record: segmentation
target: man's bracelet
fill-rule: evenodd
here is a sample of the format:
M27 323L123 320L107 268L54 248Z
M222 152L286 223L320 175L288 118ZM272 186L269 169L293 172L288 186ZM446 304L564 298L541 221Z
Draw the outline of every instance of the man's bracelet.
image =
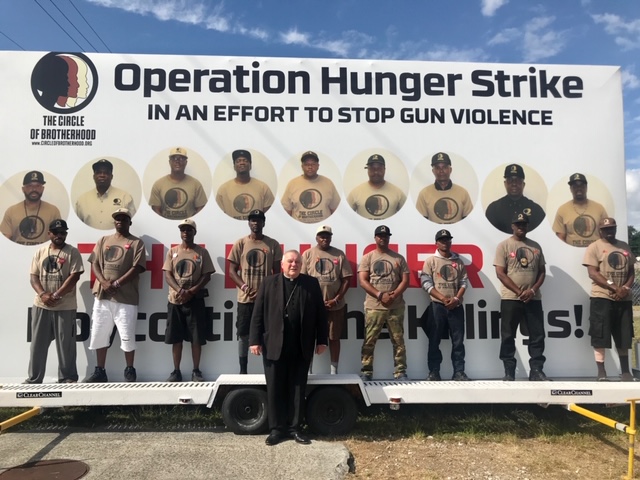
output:
M43 290L42 292L38 294L39 298L42 298L46 293L47 292Z
M453 297L457 302L459 304L461 303L460 299L456 296Z
M381 300L383 296L384 292L379 292L377 296L377 300L380 301L381 301Z
M120 280L116 280L111 284L116 288L120 288L121 286L120 282L118 281Z
M248 287L249 286L245 283L240 287L241 291L246 292L246 290Z

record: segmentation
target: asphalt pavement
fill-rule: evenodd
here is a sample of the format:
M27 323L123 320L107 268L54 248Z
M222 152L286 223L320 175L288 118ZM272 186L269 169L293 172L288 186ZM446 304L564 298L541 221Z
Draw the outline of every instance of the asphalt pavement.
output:
M8 432L0 435L0 480L9 469L26 463L40 460L63 459L80 461L88 465L90 470L82 479L129 480L244 479L258 480L291 479L337 480L345 478L349 471L350 453L341 443L312 440L312 445L300 445L290 440L271 447L265 445L265 435L255 436L240 436L226 432ZM61 480L65 477L54 477Z

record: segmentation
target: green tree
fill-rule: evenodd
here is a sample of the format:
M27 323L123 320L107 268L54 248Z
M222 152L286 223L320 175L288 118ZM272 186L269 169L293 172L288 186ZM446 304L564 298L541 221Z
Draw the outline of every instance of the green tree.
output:
M640 256L640 231L636 230L633 226L628 226L628 234L629 244L631 248L632 252L636 257Z

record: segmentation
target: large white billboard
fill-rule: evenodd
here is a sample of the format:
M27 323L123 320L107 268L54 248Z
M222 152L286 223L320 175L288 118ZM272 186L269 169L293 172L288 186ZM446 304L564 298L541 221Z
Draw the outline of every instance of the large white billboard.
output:
M79 197L94 188L92 165L102 158L114 164L112 185L129 194L136 210L131 231L146 244L147 269L142 275L135 363L139 380L164 380L173 369L170 346L163 344L168 290L161 267L168 247L180 242L177 219L157 214L149 205L153 182L169 173L168 155L177 146L188 151L187 173L199 180L208 201L194 217L198 227L196 241L208 247L217 271L208 287L209 328L201 368L207 379L222 373L237 373L236 288L225 276L225 258L233 242L249 232L247 221L231 218L215 201L220 186L234 177L232 152L242 148L252 153L252 176L266 183L276 199L266 215L265 234L279 241L285 249L305 249L314 244L318 221L333 227L333 245L346 251L354 269L363 254L373 248L375 227L389 226L393 248L406 257L411 271L411 287L406 293L405 331L410 379L427 377L427 341L421 319L428 303L426 293L419 288L418 271L435 248L434 235L442 227L452 231L454 248L466 262L471 286L464 298L466 317L466 371L471 378L501 378L504 369L498 357L500 288L493 266L496 245L510 235L495 227L485 214L490 203L505 196L505 166L518 163L525 172L524 195L541 207L545 216L528 236L541 244L547 263L547 278L541 290L547 336L545 372L551 377L594 376L595 367L587 333L590 282L582 262L584 248L562 242L552 228L558 207L572 199L567 180L576 172L588 178L588 197L602 204L619 223L619 235L624 236L626 215L620 68L596 66L384 61L19 52L1 52L0 57L3 162L0 174L0 214L24 202L23 179L30 170L40 172L46 181L42 200L55 205L70 227L67 241L81 250L86 269L78 285L78 369L81 378L92 372L96 362L88 341L92 303L90 266L86 261L96 241L113 230L82 222L77 207ZM0 239L5 278L0 294L5 311L0 326L0 382L20 382L26 377L29 354L29 312L35 295L29 284L29 267L45 224L42 212L27 212L17 223L20 237ZM341 199L334 213L327 218L306 212L292 219L280 202L288 182L301 174L301 155L310 149L320 157L319 173L332 181ZM441 200L427 219L417 206L421 190L435 182L430 159L439 152L448 153L452 164L451 182L467 190L471 204L461 216L458 198ZM349 314L340 363L340 372L359 372L363 330L363 291L354 281L346 296ZM377 196L356 212L349 203L353 191L368 180L367 158L379 154L386 160L386 181L398 187L406 198L397 211L390 196ZM392 378L393 364L390 341L381 337L376 350L374 370L376 378ZM110 381L122 381L124 362L117 336L106 361ZM517 334L518 371L528 372L526 337ZM443 379L452 374L449 341L443 340ZM57 381L57 358L51 346L46 381ZM315 373L329 373L328 353L314 360ZM312 210L318 190L300 196L304 209ZM249 373L262 373L261 357L249 359ZM183 371L191 368L189 346L183 354ZM251 201L241 201L235 207L250 209ZM580 224L587 230L594 226L587 221Z

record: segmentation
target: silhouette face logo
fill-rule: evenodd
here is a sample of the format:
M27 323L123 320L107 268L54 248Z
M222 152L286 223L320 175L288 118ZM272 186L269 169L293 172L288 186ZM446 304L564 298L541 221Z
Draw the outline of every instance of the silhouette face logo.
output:
M320 275L330 275L334 271L335 267L334 263L330 259L326 258L321 258L316 261L314 268L316 272Z
M262 250L258 249L252 249L247 253L246 258L248 264L253 268L258 268L262 267L265 263L266 259L266 255Z
M105 250L104 255L105 261L111 263L118 262L123 258L125 253L123 248L118 245L111 245Z
M317 207L321 203L322 199L322 194L318 190L314 189L309 189L302 192L299 197L299 201L302 206L306 209L313 209Z
M533 261L534 255L531 249L525 247L517 248L516 254L516 258L518 262L522 268L527 268Z
M25 217L19 224L19 229L21 236L27 239L34 239L40 236L44 231L44 223L42 219L34 215Z
M592 236L595 232L597 227L597 223L593 217L589 215L580 215L574 220L573 225L574 230L579 237L587 238Z
M246 193L242 193L234 198L233 203L234 209L238 212L243 214L247 214L255 208L255 199L251 195Z
M447 197L435 201L437 202L434 205L434 212L437 217L443 221L447 221L451 220L456 217L459 211L459 207L457 203L454 199Z
M175 271L179 277L183 279L192 277L196 269L196 265L194 261L190 259L184 259L180 260L176 266Z
M380 195L373 195L368 197L365 203L365 208L367 212L371 215L376 216L381 216L385 214L389 209L389 203L388 199L384 196Z
M610 267L614 270L626 270L628 267L628 258L622 253L618 251L610 253L607 258L607 262Z
M442 279L448 282L452 282L457 279L458 275L458 271L451 265L443 265L440 269L439 273Z
M61 267L57 260L58 260L56 256L53 255L49 255L43 262L43 267L46 272L51 274L52 273L56 273L60 271Z
M72 114L86 107L92 100L97 92L98 84L98 76L96 67L88 57L81 53L72 53L52 52L47 54L39 60L32 71L31 82L32 93L40 105L51 112L61 114Z
M188 201L188 194L184 189L180 188L172 188L165 193L164 200L166 205L170 208L175 209L179 209L183 207Z
M381 260L375 262L372 269L375 274L381 277L385 277L390 275L393 270L393 266L389 261L385 260Z

